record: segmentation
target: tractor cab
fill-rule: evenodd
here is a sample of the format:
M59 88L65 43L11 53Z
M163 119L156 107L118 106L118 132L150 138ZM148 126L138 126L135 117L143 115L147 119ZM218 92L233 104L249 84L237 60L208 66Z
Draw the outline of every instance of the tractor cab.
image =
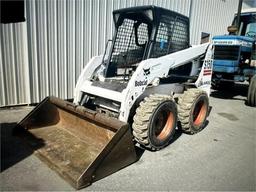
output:
M189 19L181 14L155 6L140 6L142 7L127 8L114 11L113 14L115 26L115 31L112 45L108 53L105 53L104 57L104 61L106 65L106 69L104 75L107 78L129 80L129 79L141 61L150 58L155 58L169 54L189 47Z
M225 35L217 36L213 37L213 44L215 48L214 55L213 70L214 72L213 77L213 81L217 84L222 81L241 81L249 80L256 72L256 53L255 49L256 33L256 9L249 10L245 10L241 12L240 17L236 14L231 26L228 27L229 35ZM239 21L239 27L235 26Z
M238 30L237 28L236 34L239 36L243 36L253 38L255 41L256 39L256 13L250 12L244 12L246 13L242 13L240 17L240 26ZM237 23L237 16L236 14L232 23L232 27L233 26ZM234 35L234 32L230 30L229 35Z

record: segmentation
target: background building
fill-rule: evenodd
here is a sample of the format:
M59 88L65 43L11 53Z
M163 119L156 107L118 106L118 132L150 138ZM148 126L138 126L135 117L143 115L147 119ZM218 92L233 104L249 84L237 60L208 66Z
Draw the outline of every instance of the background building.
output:
M91 57L103 53L105 45L107 40L112 38L113 30L112 11L119 8L143 5L157 5L180 13L190 17L190 44L200 44L201 32L208 33L212 36L226 33L227 26L231 24L232 19L238 7L238 0L29 0L25 2L25 22L9 24L0 24L0 106L37 103L47 96L52 95L65 99L72 98L76 81L82 69ZM256 7L254 0L244 0L243 8Z

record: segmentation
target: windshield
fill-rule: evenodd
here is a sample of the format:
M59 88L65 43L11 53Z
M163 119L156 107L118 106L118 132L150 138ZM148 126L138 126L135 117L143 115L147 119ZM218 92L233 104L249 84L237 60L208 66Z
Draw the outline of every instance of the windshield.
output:
M144 59L145 50L150 38L151 33L152 29L152 25L146 21L143 21L142 16L138 14L138 19L129 17L125 17L119 25L117 29L115 41L113 47L113 49L108 68L106 76L109 77L123 75L123 70L119 70L123 68L128 72L127 68L131 68L132 72L137 67L138 63Z
M241 21L239 30L238 35L251 37L254 38L255 38L256 32L256 13L251 13L249 14L241 15ZM236 23L237 17L235 17L233 23L231 24L235 25Z
M256 37L256 22L252 23L251 23L247 25L245 33L245 36L247 36L251 37L255 39Z

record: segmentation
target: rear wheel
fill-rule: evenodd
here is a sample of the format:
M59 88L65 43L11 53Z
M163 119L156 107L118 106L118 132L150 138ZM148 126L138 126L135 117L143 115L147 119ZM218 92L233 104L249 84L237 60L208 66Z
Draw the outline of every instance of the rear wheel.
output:
M248 90L247 99L247 104L250 106L256 106L256 75L255 75L251 78Z
M181 124L181 129L185 132L190 134L194 134L200 131L204 128L206 122L207 114L208 114L209 102L207 94L205 92L195 88L191 89L189 89L182 94L178 101L178 114L179 120Z
M172 100L171 96L163 95L151 95L145 98L140 104L140 105L137 109L134 117L134 121L132 126L133 130L133 134L136 141L145 147L152 150L158 150L166 146L174 135L177 121L177 111L176 104Z

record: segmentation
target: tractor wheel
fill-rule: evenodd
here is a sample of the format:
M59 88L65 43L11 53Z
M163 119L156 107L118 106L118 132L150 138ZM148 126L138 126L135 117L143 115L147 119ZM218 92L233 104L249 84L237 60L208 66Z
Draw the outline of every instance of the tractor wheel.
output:
M206 122L207 114L208 116L209 100L207 95L205 92L195 88L191 88L184 92L181 96L178 101L178 117L181 124L181 128L185 133L194 134L200 131L204 128Z
M256 106L256 75L255 75L251 78L248 90L247 99L247 104L250 106Z
M177 109L176 105L171 96L163 95L151 95L145 98L140 104L140 106L136 109L136 113L133 119L134 121L132 125L134 138L140 144L146 148L152 150L158 150L166 146L174 135L177 122Z

